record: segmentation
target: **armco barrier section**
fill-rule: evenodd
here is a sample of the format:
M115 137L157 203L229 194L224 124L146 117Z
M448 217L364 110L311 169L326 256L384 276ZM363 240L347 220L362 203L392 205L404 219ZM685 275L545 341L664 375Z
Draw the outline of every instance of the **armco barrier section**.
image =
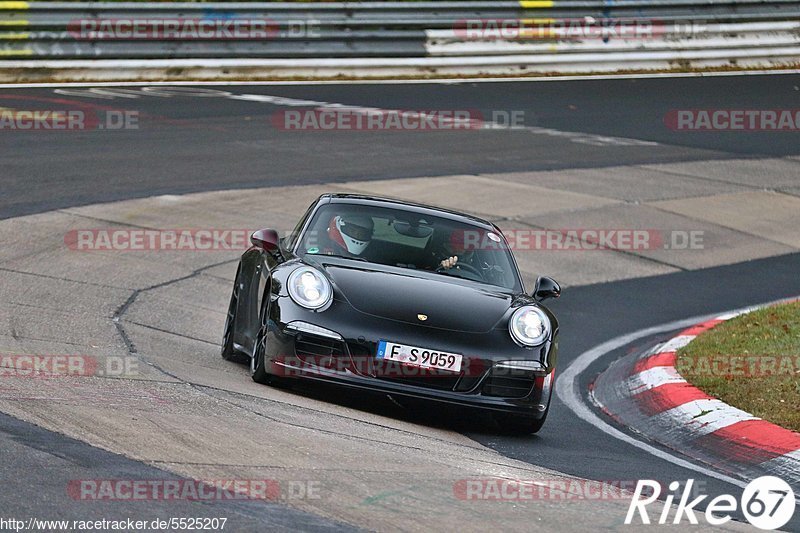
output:
M311 76L426 74L482 74L516 72L579 72L717 66L775 66L800 64L800 1L782 0L547 0L483 2L183 3L25 2L0 0L0 80L9 81L9 72L35 68L91 70L93 65L108 72L146 67L163 68L167 59L184 75L221 68L247 71L248 75Z

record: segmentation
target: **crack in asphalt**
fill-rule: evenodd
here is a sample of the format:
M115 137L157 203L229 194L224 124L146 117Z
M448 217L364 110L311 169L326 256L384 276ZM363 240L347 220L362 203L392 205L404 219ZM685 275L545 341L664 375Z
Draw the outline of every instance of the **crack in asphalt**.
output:
M75 212L69 209L60 209L55 211L57 212L69 215L74 217L86 219L124 227L156 231L160 229L155 227L123 222L84 214L83 213Z
M220 262L211 264L195 270L189 274L143 288L134 290L123 304L117 308L112 317L114 323L123 340L128 348L131 355L141 358L134 344L131 340L121 323L121 319L140 294L168 286L179 282L188 280L200 275L203 271L236 261L238 259L230 259ZM143 362L149 364L168 375L172 374L162 369L155 364L142 358ZM170 376L178 379L176 376Z
M30 272L13 269L5 267L0 267L0 272L5 272L31 276L58 281L70 282L94 287L118 290L130 290L130 287L116 286L96 283L56 276L39 273Z
M351 473L353 469L337 468L321 468L317 467L311 468L299 468L295 466L269 465L240 464L232 463L214 463L192 462L174 461L152 460L144 460L151 464L174 465L192 466L215 467L252 468L252 467L261 468L267 468L277 470L285 470L290 471L303 470L307 470L331 472L342 472ZM397 472L393 470L369 469L361 469L358 471L366 473L377 473L392 474Z
M84 348L87 346L83 343L67 341L59 338L40 338L21 335L14 335L16 333L12 325L12 333L11 337L15 340L25 340L41 342L56 342L67 345L72 346L79 346Z
M9 301L5 302L11 305L36 309L50 311L60 312L64 314L72 314L74 311L74 309L61 309L55 308L50 305L38 305L29 303L14 301Z
M279 424L297 428L341 437L347 440L352 440L383 444L419 451L425 449L421 447L401 444L394 441L369 438L331 430L295 423L269 416L257 410L251 409L232 400L205 392L210 396L234 407ZM456 445L451 441L418 434L408 431L367 421L341 416L334 413L307 408L288 403L278 402L291 407L298 407L315 413L348 420L382 429L408 434L416 438L423 438L451 445ZM230 394L238 394L254 400L272 402L273 400L225 390L208 387L210 389ZM500 463L481 461L481 463L499 465ZM207 388L201 385L192 385L198 388ZM454 454L446 454L452 456Z
M747 189L755 191L778 191L778 188L766 188L738 182L725 180L720 178L715 178L670 170L654 167L660 163L650 163L646 164L633 165L633 167L674 176L691 178L696 180L741 187ZM791 161L793 164L797 162L788 158L781 158L785 161ZM738 158L741 159L755 159L753 158Z
M126 320L127 323L155 331L163 333L180 337L186 339L204 343L210 345L217 346L216 342L209 341L191 336L178 333L146 324L141 323L136 321Z
M195 303L192 303L192 308L198 310L204 311L217 314L221 316L226 316L227 312L227 309L220 310L219 307L209 307ZM162 302L173 303L178 303L182 306L185 307L183 300L179 297L155 295L151 297ZM233 277L226 278L222 277L208 275L204 273L201 273L202 276L226 282L226 285L233 283ZM125 321L132 323L131 319Z
M206 273L202 273L203 276L212 278L228 282L234 281L230 278L228 278L224 277L213 274ZM224 314L224 311L220 312Z
M278 400L220 388L206 385L197 385L200 387L211 390L234 396L242 396L242 400L255 399L261 401L319 414L323 414L352 422L364 424L387 430L409 435L413 437L423 437L427 439L448 444L453 444L453 442L448 440L426 435L420 435L414 432L363 420L336 413L324 411L320 411L316 409ZM233 403L232 401L214 395L213 397L229 403ZM250 411L250 410L238 404L233 404L243 409ZM476 449L486 449L480 445L473 448ZM316 429L305 426L299 426L308 429Z
M653 209L673 216L677 214L694 222L713 225L731 232L764 241L770 243L789 248L796 248L788 243L778 241L762 235L751 233L735 227L685 214L680 214L660 207L656 205L650 205ZM757 190L767 192L773 192L777 194L782 194L788 196L794 196L794 195L775 190L762 188ZM690 269L681 269L685 271Z

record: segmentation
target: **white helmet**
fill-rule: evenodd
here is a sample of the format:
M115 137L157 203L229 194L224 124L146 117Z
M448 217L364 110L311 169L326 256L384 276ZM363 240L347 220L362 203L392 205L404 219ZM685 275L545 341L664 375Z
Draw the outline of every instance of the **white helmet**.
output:
M371 241L374 227L372 218L365 216L356 216L346 215L333 217L328 228L328 233L331 240L347 250L350 253L357 256L361 255Z

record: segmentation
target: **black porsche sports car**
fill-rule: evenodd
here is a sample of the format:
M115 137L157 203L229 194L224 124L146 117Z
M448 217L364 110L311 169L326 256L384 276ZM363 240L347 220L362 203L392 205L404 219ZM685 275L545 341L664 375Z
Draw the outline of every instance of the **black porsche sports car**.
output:
M356 390L378 391L397 399L410 398L489 410L501 426L511 431L536 432L542 427L548 412L553 388L558 344L558 321L540 301L559 296L561 288L554 280L540 276L531 295L525 293L521 277L505 237L496 225L475 217L443 209L396 200L348 194L324 194L313 203L290 234L281 240L274 229L257 230L239 263L224 330L222 357L249 365L253 379L261 383L299 379L330 382Z

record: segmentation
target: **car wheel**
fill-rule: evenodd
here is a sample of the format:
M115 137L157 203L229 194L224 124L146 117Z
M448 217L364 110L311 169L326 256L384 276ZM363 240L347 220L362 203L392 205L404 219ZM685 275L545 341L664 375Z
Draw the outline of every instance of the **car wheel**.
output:
M270 381L270 375L266 371L265 352L266 354L266 336L264 333L264 328L261 328L258 333L254 349L253 357L250 360L250 371L252 379L256 382L263 384L268 384Z
M524 435L537 433L543 427L549 411L549 405L540 419L526 416L514 415L503 415L499 414L494 416L496 422L504 432L512 434Z
M234 362L243 364L248 362L250 358L234 348L234 331L240 291L239 271L237 271L225 323L222 342L221 355L223 359Z
M265 356L266 350L266 336L259 332L254 351L254 357L250 358L250 373L253 380L262 384L267 384L277 388L281 388L288 389L292 387L292 383L290 379L274 375L267 372Z

